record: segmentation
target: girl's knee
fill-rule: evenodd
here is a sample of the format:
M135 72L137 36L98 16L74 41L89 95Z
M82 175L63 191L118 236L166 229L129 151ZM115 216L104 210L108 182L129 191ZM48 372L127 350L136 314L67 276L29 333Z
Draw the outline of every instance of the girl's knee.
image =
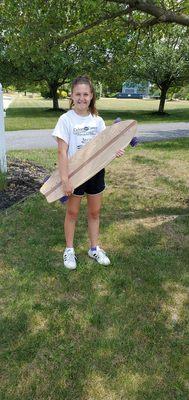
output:
M73 209L68 209L67 212L67 217L68 219L73 221L77 221L78 217L78 211L72 210Z
M88 218L91 219L95 219L93 220L99 219L100 211L100 207L99 209L93 210L88 210Z

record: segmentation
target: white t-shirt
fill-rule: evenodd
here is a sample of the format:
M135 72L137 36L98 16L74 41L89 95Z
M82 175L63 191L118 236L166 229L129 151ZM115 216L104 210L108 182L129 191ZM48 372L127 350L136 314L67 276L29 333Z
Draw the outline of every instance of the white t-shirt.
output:
M70 158L77 150L81 148L92 139L106 127L104 121L101 117L90 114L87 116L79 116L74 110L70 110L62 115L59 119L52 134L53 137L63 139L68 145L68 157Z

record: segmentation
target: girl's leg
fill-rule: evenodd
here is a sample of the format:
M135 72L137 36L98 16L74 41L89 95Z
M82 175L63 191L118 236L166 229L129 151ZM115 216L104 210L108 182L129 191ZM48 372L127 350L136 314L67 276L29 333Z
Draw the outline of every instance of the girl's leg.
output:
M96 247L98 244L99 230L100 212L102 200L102 193L95 195L89 195L87 196L88 210L88 230L91 247Z
M64 229L66 242L66 247L70 247L69 248L73 247L73 240L74 238L75 228L78 216L81 200L82 196L77 196L74 195L70 196L67 203L67 207L64 225Z

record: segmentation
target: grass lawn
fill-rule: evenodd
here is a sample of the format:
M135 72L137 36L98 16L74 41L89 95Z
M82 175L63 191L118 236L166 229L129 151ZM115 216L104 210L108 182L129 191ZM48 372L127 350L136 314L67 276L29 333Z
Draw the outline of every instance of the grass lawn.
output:
M50 205L39 193L1 213L0 224L1 280L2 284L1 305L1 393L4 400L188 400L189 396L187 344L188 338L187 325L188 321L189 199L188 193L189 139L181 139L177 141L140 145L134 149L130 148L122 158L116 160L108 166L106 171L108 187L104 194L104 202L102 211L100 240L111 259L111 265L107 268L97 265L87 257L88 245L86 219L86 199L82 203L75 241L79 261L77 271L67 271L62 265L62 250L64 246L63 231L64 207L58 201ZM11 156L35 161L52 169L56 160L56 151L10 152Z
M6 173L2 173L0 170L0 191L4 190L6 187L7 182L5 181L7 180L6 177Z
M189 121L189 101L167 102L165 107L166 115L162 117L154 113L158 108L159 101L158 100L108 99L102 99L97 102L99 113L105 120L107 124L111 124L118 115L123 119L136 119L139 123L160 122L184 122ZM23 96L17 96L8 109L6 114L5 125L6 131L12 130L33 129L49 129L54 128L58 118L62 113L62 111L52 111L52 101L42 99L38 97L31 98ZM60 103L60 107L65 110L69 109L69 104L68 100L62 100Z

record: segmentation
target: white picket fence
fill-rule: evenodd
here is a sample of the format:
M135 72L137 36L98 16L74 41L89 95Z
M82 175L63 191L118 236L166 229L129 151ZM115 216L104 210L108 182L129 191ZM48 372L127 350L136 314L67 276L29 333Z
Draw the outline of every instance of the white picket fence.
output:
M1 83L0 84L0 171L6 174L7 170L6 152L5 139L5 133L4 122L4 118L3 99L3 91Z

